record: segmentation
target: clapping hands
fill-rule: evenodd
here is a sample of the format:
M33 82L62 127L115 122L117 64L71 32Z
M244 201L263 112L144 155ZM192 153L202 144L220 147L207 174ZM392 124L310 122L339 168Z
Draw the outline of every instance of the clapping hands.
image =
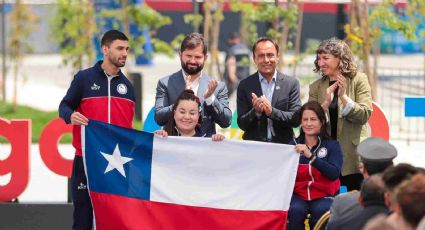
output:
M260 113L264 112L267 116L271 116L273 108L270 101L263 95L259 97L257 97L255 93L252 93L252 103L256 113Z

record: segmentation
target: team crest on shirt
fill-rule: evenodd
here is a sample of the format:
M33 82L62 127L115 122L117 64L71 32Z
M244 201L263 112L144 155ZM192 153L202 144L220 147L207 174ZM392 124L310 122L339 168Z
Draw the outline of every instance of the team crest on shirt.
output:
M121 83L122 84L118 84L117 89L117 91L118 93L123 95L127 93L127 87L126 85Z
M317 155L319 158L323 158L327 156L327 149L324 147L322 147L318 150Z

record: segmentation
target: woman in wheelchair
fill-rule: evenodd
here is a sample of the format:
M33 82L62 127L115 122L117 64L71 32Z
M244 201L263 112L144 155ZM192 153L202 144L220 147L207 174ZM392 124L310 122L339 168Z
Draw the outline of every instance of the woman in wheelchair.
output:
M333 200L333 196L338 192L340 185L339 177L343 161L342 152L338 141L332 140L329 136L327 129L325 112L319 103L315 101L310 101L303 105L300 110L301 129L299 137L293 140L290 144L295 145L296 152L300 154L299 165L295 183L294 192L291 201L288 215L289 229L305 229L304 222L310 212L309 224L311 230L322 215L329 210Z

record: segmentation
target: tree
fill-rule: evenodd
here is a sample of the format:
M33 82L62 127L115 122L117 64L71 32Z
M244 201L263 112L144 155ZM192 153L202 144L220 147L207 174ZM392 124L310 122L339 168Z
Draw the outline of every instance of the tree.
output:
M411 18L413 22L416 28L418 24L423 23L425 24L425 1L421 0L409 0L408 3L406 11L407 15ZM424 39L425 37L425 28L423 28L421 32L423 37ZM425 56L425 43L422 48L423 51ZM423 66L425 70L425 57L424 59Z
M36 28L35 24L38 22L38 18L34 15L28 5L23 4L21 0L16 0L14 7L10 15L10 22L9 41L8 48L9 46L9 51L8 55L12 64L13 76L13 96L12 101L13 107L13 111L16 112L17 108L17 95L18 73L19 68L26 53L31 52L32 48L28 42L28 38L30 35Z
M249 3L241 2L237 0L230 0L230 8L233 12L237 12L240 13L241 20L240 33L243 41L249 45L250 45L254 44L258 37L257 27L256 22L260 19L258 6L253 4L254 3Z
M274 4L264 2L256 4L250 3L242 3L235 0L231 0L231 10L235 12L240 12L242 21L241 32L248 44L253 44L258 36L256 23L259 21L269 23L273 26L267 30L267 35L275 40L280 45L280 67L282 67L284 63L284 55L287 49L292 47L292 42L289 42L292 29L296 28L298 17L298 6L294 0L289 0L283 4L278 0L275 0Z
M164 25L171 24L171 18L163 16L145 4L134 4L127 0L120 0L119 2L121 7L117 9L102 10L99 16L101 18L100 22L96 22L95 13L92 1L88 0L77 1L67 0L58 0L57 11L50 24L52 31L51 38L59 44L61 54L63 55L63 60L64 64L71 64L75 72L82 68L84 63L93 61L95 54L95 48L93 42L94 36L98 36L101 32L98 28L103 28L104 20L108 19L113 21L114 28L121 28L124 33L129 37L130 46L135 55L144 54L145 35L141 34L134 37L130 32L130 26L136 26L139 31L147 30L150 31L155 31ZM169 55L173 55L176 42L172 41L171 45L163 41L153 37L151 40L155 48L155 52L165 53Z
M212 74L212 70L215 65L216 71L218 75L221 80L223 79L223 74L221 70L221 64L219 60L219 53L218 46L220 31L220 22L224 19L223 12L223 0L206 0L203 5L204 13L204 31L203 33L205 40L210 48L210 63L207 68L209 74Z
M114 27L123 29L123 32L129 36L129 40L130 46L136 55L144 54L145 55L152 55L146 53L144 50L144 46L146 39L144 35L142 34L135 36L130 33L130 27L135 26L140 31L146 30L150 32L153 32L157 30L162 26L171 24L171 20L169 17L161 15L161 14L144 3L138 4L131 3L129 0L120 0L121 8L115 9L102 10L101 16L105 18L113 21ZM162 53L169 55L173 55L176 42L172 41L171 45L155 37L155 33L151 33L151 41L155 48L155 52ZM176 36L177 40L182 36Z
M381 35L381 29L384 27L396 30L402 33L409 40L415 39L415 34L414 32L415 26L409 22L402 20L399 16L394 13L393 8L395 1L393 0L385 0L375 7L369 12L369 7L367 1L365 2L357 0L352 0L350 15L350 24L345 26L345 31L347 35L346 40L350 45L353 52L359 56L363 63L363 68L369 79L372 90L372 97L375 101L377 97L376 63L372 69L370 62L370 56L372 44L375 44L374 47L380 47L376 44ZM376 62L378 57L377 53L380 49L374 49L371 51L375 52L375 61Z
M51 38L59 44L60 51L63 57L63 62L65 65L70 64L75 72L82 68L84 62L94 60L95 52L93 45L93 37L96 32L95 12L92 3L88 0L77 1L63 0L58 0L56 13L50 22L51 30Z

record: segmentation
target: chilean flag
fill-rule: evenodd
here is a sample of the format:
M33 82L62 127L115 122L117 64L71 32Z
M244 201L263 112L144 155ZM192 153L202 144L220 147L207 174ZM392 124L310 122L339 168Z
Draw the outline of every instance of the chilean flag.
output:
M162 229L171 230L176 229L193 230L242 229L285 229L290 201L293 189L300 155L295 153L293 146L288 145L247 141L225 140L221 142L214 142L209 138L161 137L150 133L127 129L97 121L90 121L88 126L83 127L82 132L83 154L90 195L94 211L96 229Z

